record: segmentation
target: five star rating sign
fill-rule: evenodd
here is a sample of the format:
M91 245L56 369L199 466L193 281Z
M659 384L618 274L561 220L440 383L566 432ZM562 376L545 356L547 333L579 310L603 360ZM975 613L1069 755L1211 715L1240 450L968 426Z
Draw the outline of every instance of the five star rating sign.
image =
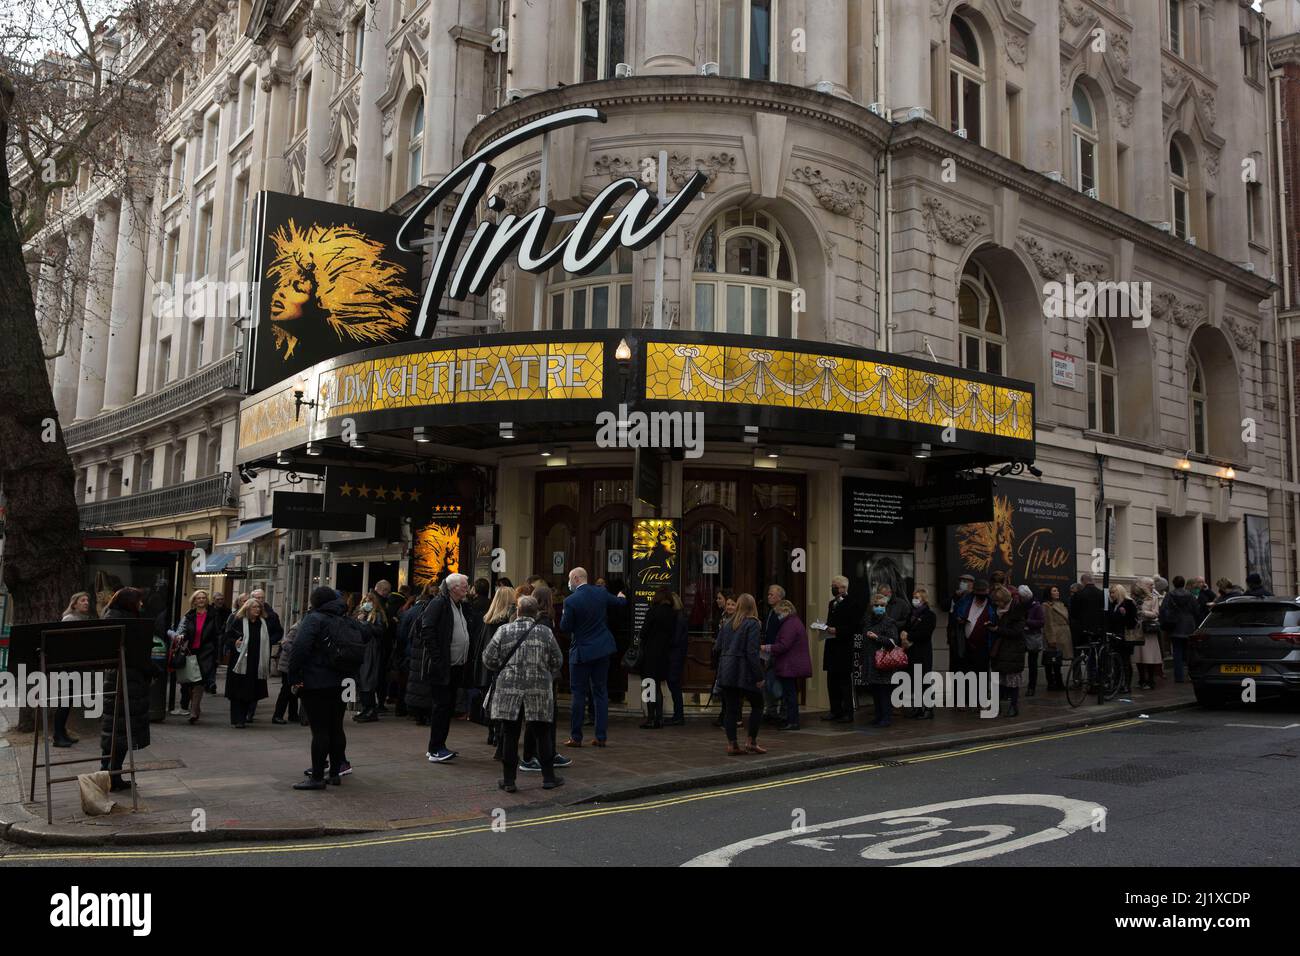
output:
M435 496L432 479L427 475L395 473L371 469L332 467L327 468L324 504L325 511L379 515L408 515L414 518L425 518L436 510L432 507Z

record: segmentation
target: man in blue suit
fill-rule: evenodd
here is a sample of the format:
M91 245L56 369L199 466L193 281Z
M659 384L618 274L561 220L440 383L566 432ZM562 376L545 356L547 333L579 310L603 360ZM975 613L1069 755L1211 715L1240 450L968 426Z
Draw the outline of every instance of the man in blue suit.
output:
M571 732L564 746L581 747L587 690L590 685L595 705L595 747L606 746L608 711L608 683L609 657L616 652L616 643L607 623L607 612L612 608L627 608L625 594L612 595L603 588L588 584L587 572L582 568L574 568L569 575L570 594L564 601L560 629L570 635Z

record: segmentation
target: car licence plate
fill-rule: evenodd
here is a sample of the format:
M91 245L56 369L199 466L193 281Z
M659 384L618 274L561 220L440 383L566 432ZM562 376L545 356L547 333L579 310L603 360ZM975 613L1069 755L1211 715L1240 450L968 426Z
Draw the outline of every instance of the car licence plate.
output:
M1231 674L1258 675L1262 673L1262 665L1244 665L1224 664L1219 667L1220 674Z

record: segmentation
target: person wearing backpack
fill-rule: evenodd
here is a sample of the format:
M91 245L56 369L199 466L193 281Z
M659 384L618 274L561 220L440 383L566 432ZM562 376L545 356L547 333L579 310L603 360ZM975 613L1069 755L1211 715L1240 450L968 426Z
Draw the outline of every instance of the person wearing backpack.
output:
M342 784L339 771L345 764L344 704L342 689L346 673L335 664L332 650L353 640L357 630L345 616L346 605L332 588L321 586L312 591L310 600L311 609L299 624L290 665L289 682L306 705L312 733L312 770L310 778L294 785L295 790L320 790L325 788L325 766L328 759L331 770L328 782L334 785Z

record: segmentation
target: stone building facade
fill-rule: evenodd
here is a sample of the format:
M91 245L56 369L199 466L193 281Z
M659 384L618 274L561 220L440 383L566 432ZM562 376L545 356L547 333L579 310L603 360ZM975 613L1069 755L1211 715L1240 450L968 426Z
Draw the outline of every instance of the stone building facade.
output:
M237 471L235 367L242 343L240 285L248 280L249 199L264 188L376 209L406 209L464 157L499 135L566 107L597 107L606 118L526 142L496 160L493 189L513 212L545 202L561 214L581 211L605 185L627 174L675 193L697 171L708 183L661 244L619 256L592 276L502 270L505 313L471 302L466 316L501 331L661 328L867 348L1033 384L1040 480L1075 491L1077 571L1089 570L1110 526L1109 570L1117 581L1157 573L1245 578L1247 515L1268 543L1249 560L1269 565L1275 591L1296 590L1294 484L1287 481L1289 384L1279 369L1274 154L1264 19L1238 0L555 0L467 2L196 1L194 22L212 35L216 56L173 63L164 49L124 53L129 69L168 85L158 133L159 185L147 208L85 205L85 239L68 253L113 260L114 282L69 296L84 338L51 371L88 511L145 533L210 534L215 544L269 510L284 473L268 467L203 507L124 522L121 502ZM633 514L647 513L625 487L633 455L571 441L564 469L547 467L534 440L489 447L409 443L401 450L490 468L498 535L517 581L550 554L593 555L601 550L551 514L590 512L607 493ZM793 518L751 558L740 540L736 584L759 589L792 547L806 547L809 565L797 591L811 620L842 563L840 484L852 476L899 484L915 479L918 458L859 434L837 445L786 443L777 468L798 492L770 491ZM678 516L754 490L754 448L737 434L710 442L703 462L671 462L660 513ZM287 535L261 559L263 580L295 604L303 586L283 569L295 553L314 562L305 579L331 580L340 562L370 563L358 586L407 556L409 539L328 545ZM221 283L220 304L193 317L156 317L145 289L183 274ZM931 532L918 530L907 561L932 596L948 593ZM1056 283L1124 283L1106 305L1062 308Z

